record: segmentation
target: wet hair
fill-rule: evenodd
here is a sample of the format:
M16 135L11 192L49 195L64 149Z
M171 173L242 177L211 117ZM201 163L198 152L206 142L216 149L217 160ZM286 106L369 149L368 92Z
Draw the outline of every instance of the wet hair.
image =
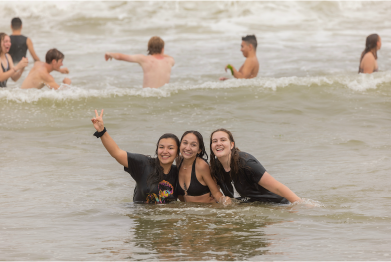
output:
M12 19L11 22L11 26L13 30L19 30L21 28L22 24L22 22L20 18L18 17L16 17Z
M211 173L212 177L218 181L229 181L231 180L236 181L240 174L239 174L242 167L244 167L244 164L239 155L240 150L236 146L232 133L224 128L220 128L212 132L210 138L210 165ZM220 131L225 132L228 136L229 141L234 142L234 146L231 150L230 169L231 169L230 173L230 177L225 177L226 173L222 165L213 152L212 147L212 140L213 134Z
M196 136L199 145L199 149L201 149L201 152L199 153L197 153L197 157L199 157L205 160L208 160L208 155L207 155L203 139L203 137L198 131L190 130L191 131L186 131L182 136L180 142L182 143L183 138L188 134L190 133Z
M360 62L360 66L361 64L361 62L365 54L369 52L372 52L376 60L377 58L377 43L379 40L379 35L377 34L370 34L366 39L365 49L364 50L361 55Z
M252 45L255 51L257 47L257 40L255 35L248 35L244 37L242 37L242 41L246 41L245 42Z
M0 32L0 55L2 55L3 51L2 50L2 46L5 36L7 36L7 34L2 32L1 34Z
M60 60L64 58L64 54L58 50L54 48L52 49L50 49L46 54L46 55L45 59L47 64L51 64L51 63L53 59L57 61Z
M148 43L148 54L150 55L157 54L161 54L163 48L165 43L164 42L161 38L157 36L152 36Z
M163 168L160 164L159 158L157 156L158 152L159 144L162 139L166 139L170 138L174 140L176 142L177 148L177 157L179 154L179 148L180 144L179 140L177 136L171 133L166 133L161 136L158 141L156 145L156 149L155 152L156 156L157 157L153 158L151 156L149 160L153 170L149 175L147 179L147 183L150 188L151 192L153 189L153 185L157 183L158 183L164 179L164 172Z

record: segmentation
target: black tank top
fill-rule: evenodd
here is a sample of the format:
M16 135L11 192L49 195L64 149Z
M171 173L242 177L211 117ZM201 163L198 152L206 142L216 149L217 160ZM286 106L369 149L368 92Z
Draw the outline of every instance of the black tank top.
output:
M1 67L2 67L4 73L10 70L10 67L9 62L7 56L8 55L5 55L7 63L7 68L4 68L3 63L1 63ZM0 83L0 87L2 88L7 87L7 83L8 79L5 80L1 82Z
M9 52L13 60L14 64L16 64L24 57L26 57L27 49L28 49L27 44L27 37L22 35L10 35L11 42L11 46Z
M196 196L200 196L211 192L208 186L205 186L201 184L198 180L196 176L195 167L196 161L195 159L192 166L191 179L190 185L185 185L185 191L179 183L179 179L178 178L177 194L180 195ZM178 169L179 171L182 164L182 161Z

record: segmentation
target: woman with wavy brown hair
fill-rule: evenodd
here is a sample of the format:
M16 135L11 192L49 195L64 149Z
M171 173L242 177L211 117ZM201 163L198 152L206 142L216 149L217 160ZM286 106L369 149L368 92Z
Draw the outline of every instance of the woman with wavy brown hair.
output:
M27 58L23 58L18 64L19 65L14 66L12 58L8 53L11 46L11 42L10 38L7 34L3 33L0 33L0 58L1 62L0 73L0 88L3 88L7 86L7 82L9 78L16 82L21 76L23 72L23 69L28 65L28 61Z
M210 163L212 176L217 180L222 190L226 196L234 197L232 181L236 190L240 195L238 199L244 202L263 202L287 204L301 201L301 199L286 186L279 182L270 175L255 157L247 153L240 151L236 146L231 132L225 129L218 129L211 133L210 142L211 159Z
M375 34L370 34L366 39L366 45L364 50L362 53L360 58L359 73L365 73L370 74L378 71L377 56L377 51L380 50L381 46L381 39L379 35Z

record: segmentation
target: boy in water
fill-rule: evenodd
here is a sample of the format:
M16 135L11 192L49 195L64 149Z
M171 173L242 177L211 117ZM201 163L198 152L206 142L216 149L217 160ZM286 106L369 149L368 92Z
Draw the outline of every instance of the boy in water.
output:
M53 71L57 71L63 74L68 74L69 70L66 67L60 68L63 64L64 55L56 49L50 49L47 53L45 59L47 63L41 62L36 62L26 78L22 84L21 88L26 89L35 88L40 89L45 86L53 89L57 89L61 86L55 82L54 78L49 74ZM71 84L71 80L68 78L64 78L63 83L68 85Z
M159 36L154 36L149 40L148 45L148 55L136 54L138 55L128 55L119 53L115 53L107 52L105 55L105 60L107 61L113 59L120 60L130 62L138 63L142 68L144 73L143 82L143 87L158 88L168 83L170 79L171 69L175 63L174 59L170 56L164 54L164 42Z
M20 18L16 17L11 20L11 23L12 35L10 35L11 43L11 47L9 51L9 53L11 56L15 65L16 64L24 57L26 57L27 49L28 49L30 53L34 60L35 61L41 61L35 52L31 39L21 34L22 26L22 22Z
M229 64L225 67L225 71L230 68L232 75L236 78L242 78L247 79L256 77L258 73L259 69L259 64L258 60L256 56L257 41L255 35L248 35L242 38L241 51L246 59L244 63L237 72L236 68ZM221 77L220 80L225 80L230 79L225 77Z

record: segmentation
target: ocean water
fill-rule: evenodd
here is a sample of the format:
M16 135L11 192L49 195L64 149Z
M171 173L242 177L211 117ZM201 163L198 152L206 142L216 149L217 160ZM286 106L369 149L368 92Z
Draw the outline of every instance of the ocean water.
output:
M0 32L10 33L9 24L13 16L20 16L23 21L23 33L31 38L38 56L42 59L48 49L55 47L65 54L64 66L69 67L72 84L59 90L19 90L20 85L32 66L32 61L18 82L9 81L8 87L0 91L0 260L348 260L390 260L391 210L391 181L388 177L391 169L391 60L389 55L391 48L391 2L179 2L0 2ZM223 127L233 132L238 148L256 156L270 174L290 188L308 204L291 205L237 204L227 207L221 205L178 203L170 205L136 205L131 202L135 182L106 151L99 140L92 136L95 131L90 121L96 109L103 109L106 129L121 148L130 152L153 155L157 140L163 133L170 132L180 136L187 130L195 129L202 133L207 145L211 131ZM170 84L158 89L142 89L142 69L136 64L104 60L105 51L146 54L147 42L152 35L159 35L166 41L165 52L175 58ZM258 40L259 74L255 79L218 81L220 76L229 76L223 69L228 62L238 67L245 61L240 51L241 36L255 34ZM357 74L359 58L364 47L366 35L377 33L382 37L382 49L377 53L380 72L370 75ZM64 76L53 71L56 81L61 82Z

